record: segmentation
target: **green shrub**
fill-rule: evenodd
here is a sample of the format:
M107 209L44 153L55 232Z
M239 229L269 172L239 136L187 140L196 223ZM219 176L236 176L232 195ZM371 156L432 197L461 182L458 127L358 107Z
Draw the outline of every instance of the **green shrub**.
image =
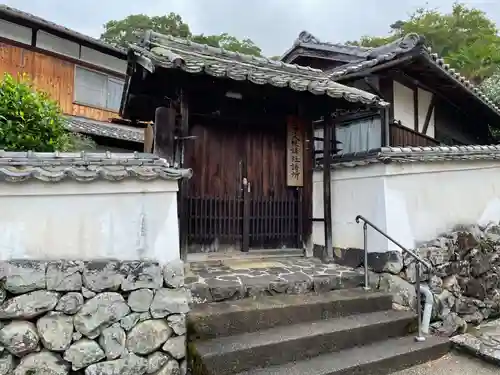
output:
M34 88L26 75L19 76L18 80L6 73L0 81L0 149L11 151L35 151L42 152L65 151L72 151L91 148L95 148L94 142L89 138L71 133L65 128L65 119L59 106L55 101L51 100L47 93Z

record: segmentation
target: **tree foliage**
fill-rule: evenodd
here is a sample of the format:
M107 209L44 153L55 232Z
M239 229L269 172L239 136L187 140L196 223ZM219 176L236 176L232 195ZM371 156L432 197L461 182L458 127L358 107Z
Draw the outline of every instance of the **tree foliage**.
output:
M481 83L480 88L495 104L500 105L500 71L497 71L491 76L486 79Z
M250 55L261 56L261 49L251 40L247 38L247 39L240 40L235 37L230 35L226 33L219 35L212 35L206 36L202 34L200 35L195 35L190 38L197 43L205 44L209 45L213 47L217 47L232 51Z
M50 99L47 93L34 89L27 76L23 75L17 79L6 73L0 81L0 149L12 151L37 151L41 152L70 151L92 148L95 146L91 140L85 137L73 134L67 131L64 124L64 118L60 108L56 102Z
M131 43L137 43L145 31L150 29L160 33L179 37L188 38L196 42L237 52L259 56L261 55L261 50L252 40L248 39L239 40L239 39L226 33L218 35L193 35L188 25L184 23L181 16L173 13L163 16L154 16L152 17L142 14L131 15L121 20L113 20L108 22L104 25L105 31L101 36L101 40L115 46L123 47L127 48Z
M364 36L358 42L347 42L350 44L374 47L382 45L397 39L409 33L416 33L426 38L426 44L431 46L433 51L444 57L447 62L473 81L477 83L488 77L495 72L497 66L500 62L500 39L495 23L487 17L485 13L479 10L460 3L455 3L450 13L442 13L435 9L419 8L405 21L398 20L390 26L391 30L389 36L377 37Z

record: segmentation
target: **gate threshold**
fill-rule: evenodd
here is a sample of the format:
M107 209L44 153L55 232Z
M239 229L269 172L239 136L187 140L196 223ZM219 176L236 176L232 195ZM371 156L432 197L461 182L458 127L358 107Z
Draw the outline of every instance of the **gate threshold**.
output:
M285 248L283 249L253 249L248 252L234 251L202 253L196 253L188 254L186 260L188 263L229 261L234 260L247 260L270 259L277 258L300 257L304 257L304 249Z

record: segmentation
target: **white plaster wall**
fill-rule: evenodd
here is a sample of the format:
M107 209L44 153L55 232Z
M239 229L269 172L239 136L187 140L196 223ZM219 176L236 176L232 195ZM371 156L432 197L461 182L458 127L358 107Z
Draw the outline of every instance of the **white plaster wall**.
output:
M387 211L387 227L389 232L404 245L410 247L416 247L421 243L436 238L439 234L449 231L456 225L478 223L484 225L491 221L500 221L500 163L493 161L449 161L438 163L420 163L392 164L387 166L387 175L385 179L385 195Z
M413 89L410 88L398 82L393 81L394 93L394 116L395 120L401 121L402 125L411 129L414 130L414 110ZM418 88L418 106L419 132L422 132L425 120L432 96L431 92ZM431 137L435 137L435 130L434 111L433 109L426 134Z
M359 214L363 215L405 247L414 248L425 242L429 241L461 224L476 224L485 225L492 221L499 222L500 215L500 163L493 161L462 161L432 162L431 163L379 164L336 170L332 170L332 199L333 243L334 247L347 248L363 248L363 238L362 225L355 223L354 218ZM323 197L322 172L315 172L313 183L313 218L323 218ZM400 249L369 228L368 246L369 252L380 252ZM314 222L313 227L313 244L324 245L324 228L323 223Z
M163 263L179 258L179 239L176 195L177 197L178 182L161 180L145 182L131 179L120 182L98 181L87 183L81 183L70 181L59 183L28 182L24 183L5 183L0 186L0 259L113 259L126 260L153 259Z
M29 45L31 45L32 35L32 29L28 27L23 26L0 19L0 36L4 38L12 40Z
M91 63L97 66L101 66L124 74L126 73L127 61L124 59L120 59L116 57L102 53L93 49L81 45L81 60Z
M332 171L332 182L331 186L332 202L332 230L333 246L340 248L363 248L363 238L362 225L355 222L356 215L362 215L372 220L375 225L379 226L382 230L386 230L386 210L384 198L384 183L385 165L380 164L369 168L351 168ZM323 191L323 171L315 171L313 175L313 218L324 218ZM370 252L377 252L386 251L388 245L386 239L373 231L368 231L368 247ZM324 222L313 222L313 231L312 236L314 244L325 245Z
M80 56L80 45L77 43L59 37L46 32L42 30L38 30L36 40L36 46L43 49L64 55L72 57L78 59Z
M393 91L394 101L393 105L394 109L394 119L401 122L402 125L409 128L413 130L414 128L414 112L413 91L412 89L398 82L393 81Z

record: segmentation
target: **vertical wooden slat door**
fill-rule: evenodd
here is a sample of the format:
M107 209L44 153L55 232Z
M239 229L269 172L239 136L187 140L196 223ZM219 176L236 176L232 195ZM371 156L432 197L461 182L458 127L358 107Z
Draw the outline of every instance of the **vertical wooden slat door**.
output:
M242 177L244 162L244 145L239 123L220 119L199 118L191 120L190 135L197 137L192 142L186 143L185 152L185 165L193 169L193 176L187 184L187 191L184 204L187 208L184 220L186 224L181 230L186 230L188 252L210 252L228 250L240 250L242 241L243 212Z
M249 220L249 249L266 249L295 248L300 247L301 228L299 226L301 210L299 200L298 188L288 187L286 175L286 119L284 118L280 121L264 121L246 126L245 142L246 158L246 176L251 186L249 196L249 216L242 219Z
M299 188L287 187L286 176L286 122L256 122L230 121L221 119L211 120L205 118L200 122L191 121L190 135L196 136L194 141L186 144L185 155L185 165L193 168L193 177L188 183L185 206L184 230L190 252L210 252L214 251L291 248L300 247L302 209L300 205Z

